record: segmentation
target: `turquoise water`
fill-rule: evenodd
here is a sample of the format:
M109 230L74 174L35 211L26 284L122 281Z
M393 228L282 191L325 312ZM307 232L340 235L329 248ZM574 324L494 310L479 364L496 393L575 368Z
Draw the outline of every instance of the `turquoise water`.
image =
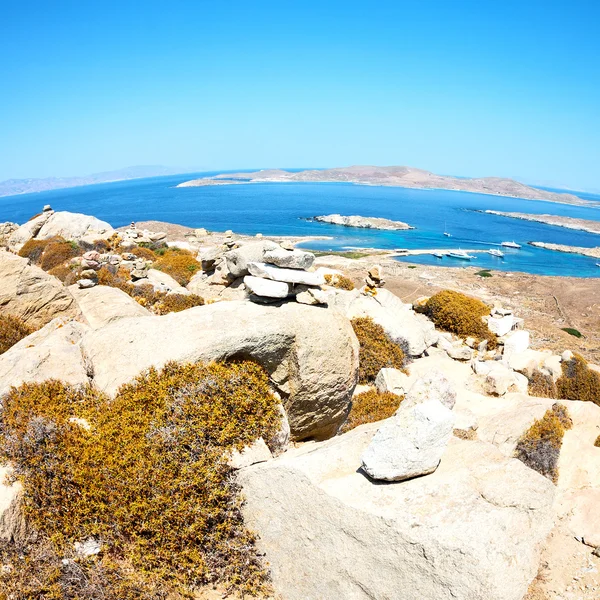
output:
M504 260L482 253L468 263L450 258L438 259L428 256L411 257L409 262L451 266L467 266L550 275L600 277L599 260L534 248L526 245L529 240L588 247L600 246L600 236L546 225L483 214L475 211L487 209L541 214L546 213L576 217L600 221L600 207L583 207L442 190L416 190L388 187L360 186L342 183L276 183L186 188L175 188L178 183L204 174L193 174L120 182L0 198L0 221L24 222L48 203L55 209L92 214L118 227L134 221L157 220L220 231L229 229L246 234L328 236L333 239L310 241L303 246L317 250L345 250L360 247L372 247L386 249L440 248L485 249L512 239L524 246L519 252L507 250ZM315 215L331 213L352 214L382 217L409 222L416 230L394 232L356 229L313 222L306 219ZM600 196L586 194L586 198L600 203ZM452 235L451 239L443 236L444 226Z

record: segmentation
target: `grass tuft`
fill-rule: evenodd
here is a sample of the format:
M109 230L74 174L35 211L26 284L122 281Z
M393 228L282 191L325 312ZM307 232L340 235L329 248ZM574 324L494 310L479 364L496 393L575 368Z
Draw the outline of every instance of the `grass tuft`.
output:
M355 396L352 401L351 411L348 416L340 431L342 433L347 432L361 425L382 420L391 417L398 409L404 397L388 392L381 393L376 390L370 390Z
M32 333L35 330L29 326L21 319L15 316L7 315L0 315L0 355L4 353L14 345L24 338Z

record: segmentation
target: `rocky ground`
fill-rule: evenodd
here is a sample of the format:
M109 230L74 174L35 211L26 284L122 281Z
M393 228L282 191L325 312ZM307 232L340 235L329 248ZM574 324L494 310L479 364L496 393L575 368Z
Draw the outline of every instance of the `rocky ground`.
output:
M293 247L301 238L269 238L212 232L155 222L137 223L117 231L91 217L53 212L49 209L24 226L0 225L8 249L0 249L0 315L11 312L39 328L0 356L0 398L14 385L56 378L75 385L93 385L110 396L144 370L169 363L251 358L263 366L281 403L281 427L273 440L259 440L231 459L246 500L243 510L246 524L259 535L258 548L268 564L276 596L284 600L418 598L434 600L591 600L600 597L600 518L600 449L594 445L600 433L600 407L594 402L563 400L573 426L561 433L556 478L547 477L514 457L519 443L532 424L557 408L553 399L529 396L528 378L540 374L555 383L574 358L568 350L579 351L591 361L600 362L600 309L598 280L556 278L497 272L483 279L474 270L410 265L377 253L353 259L334 255L316 257ZM369 316L408 357L406 371L383 367L368 388L405 397L394 416L338 434L359 391L359 342L350 321ZM448 288L481 298L493 345L441 331L418 308L423 298ZM14 252L28 241L58 235L74 242L96 239L111 240L112 248L69 258L71 267L83 268L88 276L68 286ZM133 281L180 296L199 294L207 304L157 317L120 288L99 284L98 272L108 264L129 273ZM198 271L183 285L130 252L156 243L180 246L196 256ZM0 537L8 542L17 538L17 487L0 486ZM198 592L198 598L224 597L219 588ZM584 336L579 339L560 330L564 327L577 328Z

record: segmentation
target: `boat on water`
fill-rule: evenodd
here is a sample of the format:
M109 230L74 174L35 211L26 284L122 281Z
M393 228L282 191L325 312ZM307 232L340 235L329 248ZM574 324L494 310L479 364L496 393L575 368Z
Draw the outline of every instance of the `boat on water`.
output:
M447 230L447 225L445 221L444 233L442 234L447 237L452 237L452 236Z
M502 258L504 257L504 253L501 250L497 249L489 249L488 252L491 255L497 257Z
M508 241L509 242L503 242L502 241L501 246L511 248L520 249L522 246L513 241L512 242Z
M474 256L469 254L459 249L460 250L449 252L447 255L450 257L465 260L470 260L476 257Z
M439 259L442 259L444 255L441 253L435 252L434 251L433 256Z
M596 263L596 266L599 267L600 267L600 263Z

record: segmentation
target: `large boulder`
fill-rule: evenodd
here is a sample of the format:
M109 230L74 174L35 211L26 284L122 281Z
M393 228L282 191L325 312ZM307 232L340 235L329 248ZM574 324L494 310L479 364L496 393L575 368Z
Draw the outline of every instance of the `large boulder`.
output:
M57 316L75 317L78 313L77 306L71 293L65 288L60 280L48 274L38 267L30 264L28 259L20 257L9 252L0 250L0 313L10 314L19 317L32 326L43 326Z
M78 285L68 287L74 297L85 320L93 329L98 329L116 320L128 317L137 317L150 316L150 313L131 297L120 289L102 285L86 289L80 289Z
M36 216L13 231L8 238L8 246L12 251L17 252L24 246L24 244L36 236L44 225L54 213L52 211L48 211Z
M97 237L98 239L108 237L114 233L112 226L108 223L92 216L64 211L54 212L54 213L49 217L35 236L36 239L44 240L54 237L59 236L67 240L78 240L84 237L90 238Z
M410 356L419 356L429 347L437 341L438 335L432 322L422 315L416 313L411 309L411 305L403 303L400 299L386 289L378 289L375 295L358 295L350 293L336 295L336 301L350 319L358 317L370 317L383 328L388 336L394 341L402 346ZM344 300L350 300L346 307Z
M452 412L437 399L433 399L407 407L401 406L395 415L383 423L362 456L362 467L369 476L376 480L399 481L431 473L437 468L452 434L454 420Z
M38 331L31 334L13 346L0 357L0 398L10 390L11 386L18 386L23 383L34 382L38 383L53 378L75 385L84 385L90 382L91 366L79 347L82 336L88 327L80 323L72 321L68 322L63 318L57 318Z
M277 459L241 470L238 476L246 502L243 509L246 525L258 534L258 548L265 554L276 593L287 600L336 599L369 600L373 599L466 600L521 600L538 569L539 551L552 525L553 484L515 459L507 457L489 443L451 438L440 467L431 475L398 483L376 484L359 471L360 459L379 424L369 424L326 442L290 450Z
M120 386L151 366L159 368L169 361L189 362L239 358L252 358L264 366L282 396L294 439L324 438L334 434L347 415L358 372L358 342L347 319L335 312L291 303L278 307L261 306L247 302L233 301L212 304L162 316L122 319L84 336L83 347L94 366L94 382L101 389L111 394Z
M263 262L264 253L269 250L274 250L280 248L274 241L265 240L263 241L246 243L239 247L230 251L225 254L228 270L234 278L241 277L249 274L248 264L252 262Z

